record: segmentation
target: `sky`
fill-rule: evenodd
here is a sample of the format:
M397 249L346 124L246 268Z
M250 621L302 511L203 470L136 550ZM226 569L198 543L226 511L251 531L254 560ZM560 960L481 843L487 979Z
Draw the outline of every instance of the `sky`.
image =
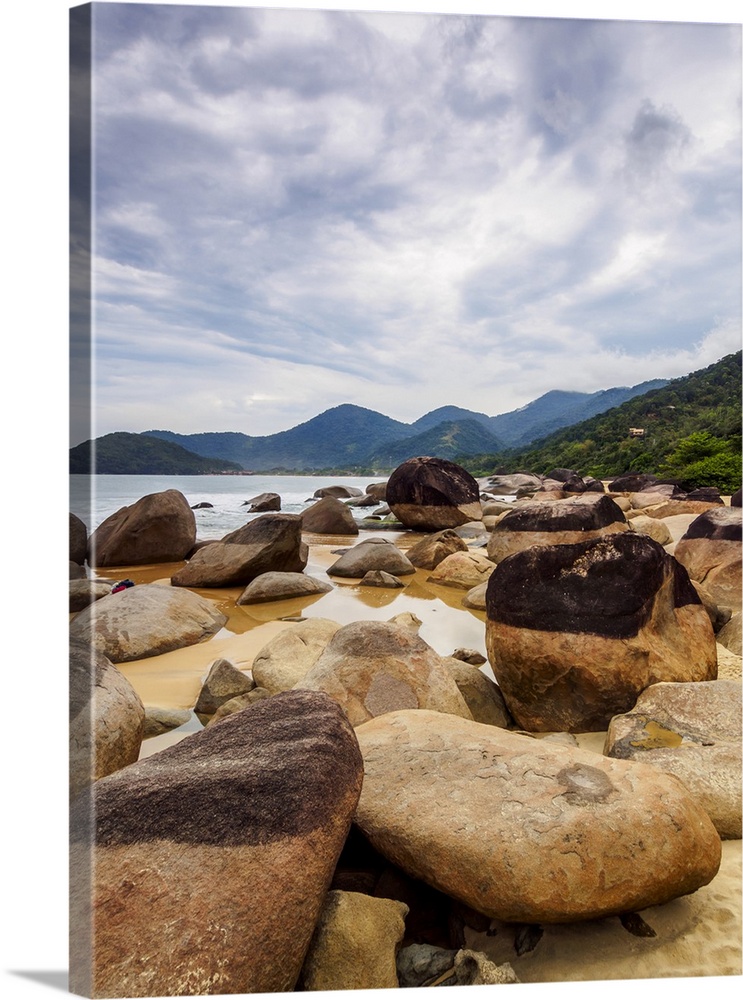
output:
M284 430L346 401L410 422L439 405L453 404L493 414L514 410L552 388L591 391L696 371L740 345L741 25L524 17L101 3L94 5L94 431L169 429L184 433L231 430L258 436Z

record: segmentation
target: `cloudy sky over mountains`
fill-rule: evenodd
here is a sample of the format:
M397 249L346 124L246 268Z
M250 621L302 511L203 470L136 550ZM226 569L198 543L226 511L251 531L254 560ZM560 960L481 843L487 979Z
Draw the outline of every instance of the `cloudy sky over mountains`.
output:
M341 402L355 402L406 422L449 402L493 414L516 408L554 387L586 391L686 374L740 348L741 25L116 4L94 5L96 435L116 430L239 430L249 434L274 434Z

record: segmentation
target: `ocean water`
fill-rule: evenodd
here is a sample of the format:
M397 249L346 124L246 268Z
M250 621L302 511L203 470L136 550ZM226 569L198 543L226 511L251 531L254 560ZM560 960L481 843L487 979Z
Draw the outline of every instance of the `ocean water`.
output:
M281 512L300 515L316 498L312 497L316 490L332 485L344 485L365 491L366 486L375 481L369 477L274 476L268 475L234 476L209 475L203 476L107 475L71 475L69 489L69 510L83 520L90 533L109 516L125 506L129 506L144 496L170 489L181 491L192 507L201 502L211 503L214 507L195 510L198 540L218 538L260 515L247 513L249 506L244 502L264 492L278 493L282 501ZM350 508L358 520L374 512L375 507Z

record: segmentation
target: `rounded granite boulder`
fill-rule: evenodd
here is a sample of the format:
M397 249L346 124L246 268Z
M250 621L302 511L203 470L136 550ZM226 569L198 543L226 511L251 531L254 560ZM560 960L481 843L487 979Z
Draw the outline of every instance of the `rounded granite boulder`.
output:
M387 503L398 520L409 529L425 531L437 531L458 526L474 520L480 520L482 515L478 483L469 473L458 465L445 459L423 456L409 459L396 468L388 480L386 493Z
M196 526L195 517L184 495L178 490L170 489L143 497L131 506L122 508L106 519L90 536L88 542L87 560L90 565L99 567L143 565L153 563L180 561L186 557L196 542Z

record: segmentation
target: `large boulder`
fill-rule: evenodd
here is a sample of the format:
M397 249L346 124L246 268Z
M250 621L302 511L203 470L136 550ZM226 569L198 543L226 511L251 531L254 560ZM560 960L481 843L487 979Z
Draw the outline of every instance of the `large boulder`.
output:
M432 457L416 457L408 460L396 468L388 480L386 494L387 502L396 518L408 528L425 531L436 531L456 527L469 521L482 519L478 482L464 469L449 460Z
M577 497L548 501L536 500L519 505L503 516L493 528L488 538L487 551L489 558L495 562L500 562L508 556L536 545L570 544L630 529L624 514L609 496L590 493Z
M672 900L709 883L718 871L721 857L721 840L705 811L679 780L640 763L609 759L588 751L561 746L451 716L427 711L401 711L376 718L356 729L364 763L364 781L355 821L376 850L407 872L487 916L514 923L563 923L640 910Z
M84 642L74 640L70 642L69 663L69 740L70 744L69 779L70 798L73 799L97 780L135 762L138 758L144 733L145 711L141 700L130 683L108 658Z
M741 839L742 779L741 762L742 714L741 683L733 680L717 680L711 682L689 683L662 683L653 685L643 692L630 713L613 717L609 726L605 749L607 756L629 760L641 761L679 778L709 815L723 839Z
M224 536L221 541L212 543L197 550L186 564L171 577L172 585L182 587L227 587L246 584L258 576L269 571L300 572L305 568L308 556L308 549L301 536L301 519L299 515L268 513L255 518L239 529Z
M170 489L165 491L145 496L131 506L122 508L104 520L89 538L87 560L90 565L98 567L139 565L164 562L175 562L184 559L192 549L196 540L196 524L195 517L184 495L178 490Z
M319 500L301 514L302 530L312 533L338 535L357 535L359 531L358 524L351 511L345 503L331 495L328 495Z
M313 497L318 498L350 498L363 496L363 491L359 488L338 484L320 488L314 492Z
M336 703L320 694L295 691L266 699L94 785L94 884L82 886L95 915L83 953L72 957L73 991L95 996L120 997L286 992L294 989L357 803L362 779L362 763L354 733ZM87 865L86 844L73 843L73 867Z
M376 716L403 708L424 708L471 718L471 714L453 678L437 653L411 629L391 622L359 621L340 628L334 635L321 655L296 688L324 692L334 698L346 712L352 725L356 726Z
M257 685L272 694L291 689L302 679L318 659L333 636L341 626L337 622L322 618L311 618L304 621L290 624L258 651L253 660L252 675Z
M408 913L408 906L396 900L376 898L363 893L331 890L328 894L302 969L302 987L306 991L398 988L396 954L405 932L405 918Z
M69 558L71 562L81 565L85 562L88 542L88 534L86 525L78 516L70 512L69 515Z
M644 688L661 681L702 681L716 678L716 647L711 621L683 567L647 536L626 531L570 545L538 546L512 555L499 564L489 580L486 598L486 643L491 666L510 711L521 728L531 731L593 731L605 729L613 716L630 710Z
M738 610L741 605L741 542L743 522L743 509L723 506L711 508L693 520L682 537L677 543L674 552L675 558L684 565L691 578L704 584L706 590L717 604Z
M317 596L329 592L333 589L332 585L324 581L308 576L303 573L289 572L265 572L251 581L235 602L239 605L244 605L297 598Z
M227 621L227 616L220 611L215 603L189 591L176 590L166 586L151 584L136 586L102 598L79 613L70 624L70 637L88 643L116 663L152 656L204 641L214 635Z
M385 539L369 539L360 542L345 551L327 570L328 575L346 578L362 578L369 570L381 570L395 576L409 575L415 572L415 568L406 555L392 543Z

